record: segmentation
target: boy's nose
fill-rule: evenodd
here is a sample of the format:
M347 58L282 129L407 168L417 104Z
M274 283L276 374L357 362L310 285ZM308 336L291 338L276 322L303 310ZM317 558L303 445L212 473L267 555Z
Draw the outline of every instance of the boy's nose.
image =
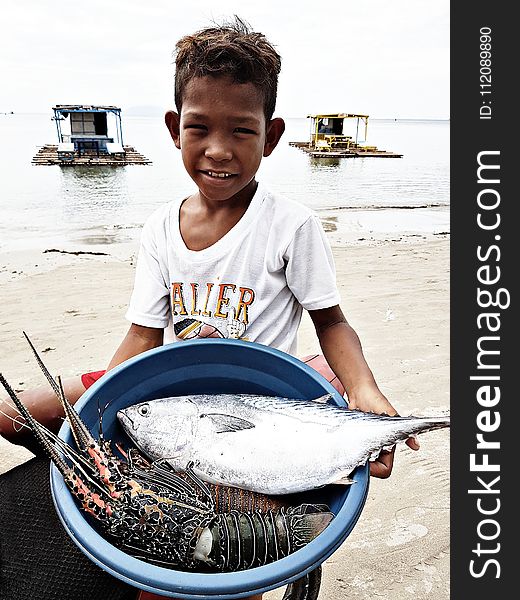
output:
M221 137L215 136L209 139L205 150L205 156L212 159L216 161L224 161L231 160L233 156L231 145L225 140Z

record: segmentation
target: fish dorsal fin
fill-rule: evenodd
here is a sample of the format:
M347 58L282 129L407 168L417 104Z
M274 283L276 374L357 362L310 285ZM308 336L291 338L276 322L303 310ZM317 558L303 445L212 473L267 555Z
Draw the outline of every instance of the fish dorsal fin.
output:
M317 398L312 399L312 401L317 403L324 404L330 403L332 401L333 395L329 393L326 394Z
M228 414L214 413L204 413L199 416L209 418L212 422L216 430L216 433L233 432L253 428L256 426L249 421Z

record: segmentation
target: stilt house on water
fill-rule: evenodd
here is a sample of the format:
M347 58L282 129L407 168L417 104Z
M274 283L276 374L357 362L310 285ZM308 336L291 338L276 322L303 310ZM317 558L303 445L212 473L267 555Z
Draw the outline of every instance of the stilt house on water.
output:
M133 164L151 164L149 160L135 151L133 147L123 144L123 137L121 119L121 109L113 106L69 105L58 105L53 108L58 138L58 145L46 145L40 148L33 160L33 164L74 166L79 165L111 165L115 166Z
M314 157L394 157L401 158L403 155L390 151L379 150L374 146L370 146L360 141L360 123L363 123L364 134L363 141L367 138L368 123L369 115L345 113L336 113L332 114L325 114L307 115L311 120L310 138L308 142L289 142L290 145L300 148ZM344 134L344 127L345 119L356 119L356 128L355 137Z

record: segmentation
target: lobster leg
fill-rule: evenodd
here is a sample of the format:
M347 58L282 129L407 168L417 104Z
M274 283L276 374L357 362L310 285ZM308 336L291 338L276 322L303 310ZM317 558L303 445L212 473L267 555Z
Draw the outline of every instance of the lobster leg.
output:
M321 584L322 570L321 566L318 567L301 578L290 584L287 587L282 600L317 600L319 593Z

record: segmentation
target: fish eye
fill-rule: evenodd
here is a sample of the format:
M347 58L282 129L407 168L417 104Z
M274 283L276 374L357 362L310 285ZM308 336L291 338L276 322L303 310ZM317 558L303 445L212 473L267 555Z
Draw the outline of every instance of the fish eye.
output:
M148 404L143 404L145 405L141 405L138 409L138 413L142 416L149 416L150 412L150 408L149 408Z

